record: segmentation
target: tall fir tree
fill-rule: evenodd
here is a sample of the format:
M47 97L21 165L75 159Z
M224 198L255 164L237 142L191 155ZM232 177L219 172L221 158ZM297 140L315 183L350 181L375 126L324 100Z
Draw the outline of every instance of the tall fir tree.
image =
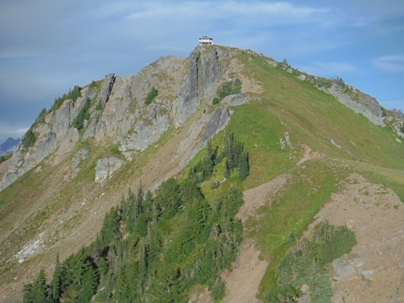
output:
M47 284L46 283L46 275L44 270L42 269L39 273L34 283L32 288L33 302L38 303L47 303L48 301L48 294L49 288Z
M62 290L62 271L59 259L59 255L57 252L56 259L55 268L53 276L50 287L50 301L54 303L58 303L59 302L59 298L61 294Z
M203 163L202 174L204 179L205 179L211 176L213 171L214 165L214 161L213 157L214 153L212 147L211 140L208 140L206 154Z
M224 176L226 179L230 178L230 172L229 161L230 160L226 159L225 164L225 169Z
M239 177L240 181L243 181L248 177L249 173L249 158L248 153L247 153L244 151L241 152L239 159Z

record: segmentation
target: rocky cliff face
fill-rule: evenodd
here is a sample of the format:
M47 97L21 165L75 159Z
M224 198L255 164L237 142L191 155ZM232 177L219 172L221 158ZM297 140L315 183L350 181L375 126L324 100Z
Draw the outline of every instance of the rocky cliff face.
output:
M122 78L109 73L96 87L90 85L81 89L81 96L76 101L70 100L65 100L58 110L48 112L43 123L36 125L32 129L36 137L36 143L27 149L20 143L17 148L0 183L0 190L4 189L29 170L37 166L46 158L46 165L57 165L68 155L73 151L78 143L89 140L98 145L119 144L119 150L129 159L138 152L144 150L159 139L162 134L171 126L179 127L193 114L198 107L202 99L212 99L223 76L224 71L233 53L232 49L214 46L207 47L198 46L187 59L168 56L159 59L136 74ZM228 119L227 105L215 111L202 139L201 145L215 134L217 130L223 128ZM92 106L89 111L90 119L85 122L84 130L80 132L71 125L82 109L86 99L90 99ZM154 86L158 91L158 95L151 105L145 105L145 99ZM110 173L98 172L96 177L97 181L104 180ZM110 159L101 159L100 166L102 171L110 165L105 165ZM247 100L241 96L242 103ZM215 120L219 117L220 123Z
M229 78L229 62L236 66L234 59L235 49L213 46L206 47L198 46L191 53L189 58L163 57L146 67L137 74L121 78L111 73L95 86L90 85L81 89L81 96L75 101L66 99L59 108L46 114L44 123L37 124L32 129L37 139L33 146L25 149L21 142L0 175L0 192L29 170L37 166L45 159L48 165L57 165L76 148L78 143L89 140L98 145L118 144L120 152L129 160L139 151L143 151L158 140L170 126L179 127L195 112L202 100L210 100L215 96L218 86ZM357 113L361 114L377 125L385 126L387 121L398 134L403 137L404 115L398 110L386 112L375 99L348 85L341 85L329 80L329 87L318 87L336 98L340 102ZM248 100L248 96L242 94L225 98L221 107L209 114L211 118L204 117L207 124L202 136L201 146L219 130L223 128L229 119L228 107L242 104ZM91 100L92 105L89 111L90 117L81 133L71 125L82 109L87 98ZM313 82L316 77L306 75L272 60L267 60L272 67L280 66L290 73L297 74L299 79ZM151 105L145 105L145 99L153 87L158 90L158 95Z

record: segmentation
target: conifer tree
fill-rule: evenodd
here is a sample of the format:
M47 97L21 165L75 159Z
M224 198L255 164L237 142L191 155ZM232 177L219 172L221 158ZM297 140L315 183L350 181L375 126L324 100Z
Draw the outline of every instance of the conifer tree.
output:
M27 284L26 283L23 287L23 303L35 303L33 294L32 290L33 288L33 284L31 283Z
M144 195L143 188L141 180L138 187L137 196L137 202L139 209L139 211L143 203L144 197Z
M203 163L202 174L204 178L205 179L212 175L213 170L214 166L213 151L211 141L209 140L207 144L207 149L205 157Z
M53 276L51 283L50 292L50 296L51 302L57 303L61 294L62 290L62 271L59 259L59 254L57 253L56 257L56 261L55 268Z
M227 158L225 164L225 169L224 176L226 179L230 178L230 174L229 161Z
M139 292L142 292L144 288L146 282L147 270L147 254L146 245L142 244L141 244L139 248Z
M46 275L44 270L42 269L39 273L33 285L32 290L32 294L33 302L38 303L47 303L48 293L49 288L47 284L46 283Z
M249 173L249 164L248 153L247 153L243 151L242 152L239 158L239 169L240 167L239 173L239 177L240 181L243 181L248 177Z

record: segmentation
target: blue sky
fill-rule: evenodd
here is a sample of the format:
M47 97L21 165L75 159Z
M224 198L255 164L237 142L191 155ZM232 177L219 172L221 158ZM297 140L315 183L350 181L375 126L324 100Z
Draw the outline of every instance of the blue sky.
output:
M217 44L254 50L278 61L285 59L294 67L311 74L327 77L340 76L348 83L376 98L380 104L388 109L398 108L404 112L404 0L280 1L167 1L41 0L0 0L0 144L9 136L18 137L32 124L42 108L50 108L55 98L62 95L75 85L84 86L92 81L104 78L106 74L113 72L120 76L134 74L161 56L172 55L187 57L197 44L199 36L210 35Z

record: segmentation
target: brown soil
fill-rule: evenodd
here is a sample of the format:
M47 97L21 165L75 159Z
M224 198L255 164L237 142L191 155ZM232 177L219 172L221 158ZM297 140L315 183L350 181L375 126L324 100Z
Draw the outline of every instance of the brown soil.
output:
M257 293L260 282L269 264L268 260L259 260L260 251L254 247L254 243L250 240L245 240L239 249L239 255L233 267L233 271L223 273L222 276L226 284L226 295L222 302L227 303L237 302L244 303L255 303L262 302L255 297Z
M359 174L353 174L350 178L342 191L333 195L330 202L318 213L316 221L311 225L306 235L307 236L311 229L320 221L327 220L330 224L338 226L345 225L355 233L358 244L354 246L351 253L333 261L333 268L330 273L334 295L331 301L336 303L349 302L362 302L395 303L404 302L404 205L393 191L382 186L368 183Z
M325 155L321 153L317 152L312 152L312 149L308 146L303 144L304 152L303 156L297 164L298 165L310 160L318 160L325 157Z
M238 59L234 58L229 62L228 71L230 73L234 73L239 75L240 80L242 83L242 87L241 92L244 93L256 93L258 94L263 92L263 87L256 83L256 81L247 75L243 75L242 71L244 70L244 66Z
M261 302L254 296L256 296L260 282L269 264L269 260L259 260L260 251L255 247L254 242L250 239L245 239L239 248L239 254L236 261L233 265L232 272L224 272L222 275L226 285L226 295L222 302L228 303L235 302L244 302L255 303ZM255 216L256 210L267 201L269 196L274 194L282 188L290 175L281 175L273 180L257 187L244 192L244 198L245 202L240 209L237 216L243 223L251 216ZM190 297L189 303L213 303L211 296L206 288L197 287Z

